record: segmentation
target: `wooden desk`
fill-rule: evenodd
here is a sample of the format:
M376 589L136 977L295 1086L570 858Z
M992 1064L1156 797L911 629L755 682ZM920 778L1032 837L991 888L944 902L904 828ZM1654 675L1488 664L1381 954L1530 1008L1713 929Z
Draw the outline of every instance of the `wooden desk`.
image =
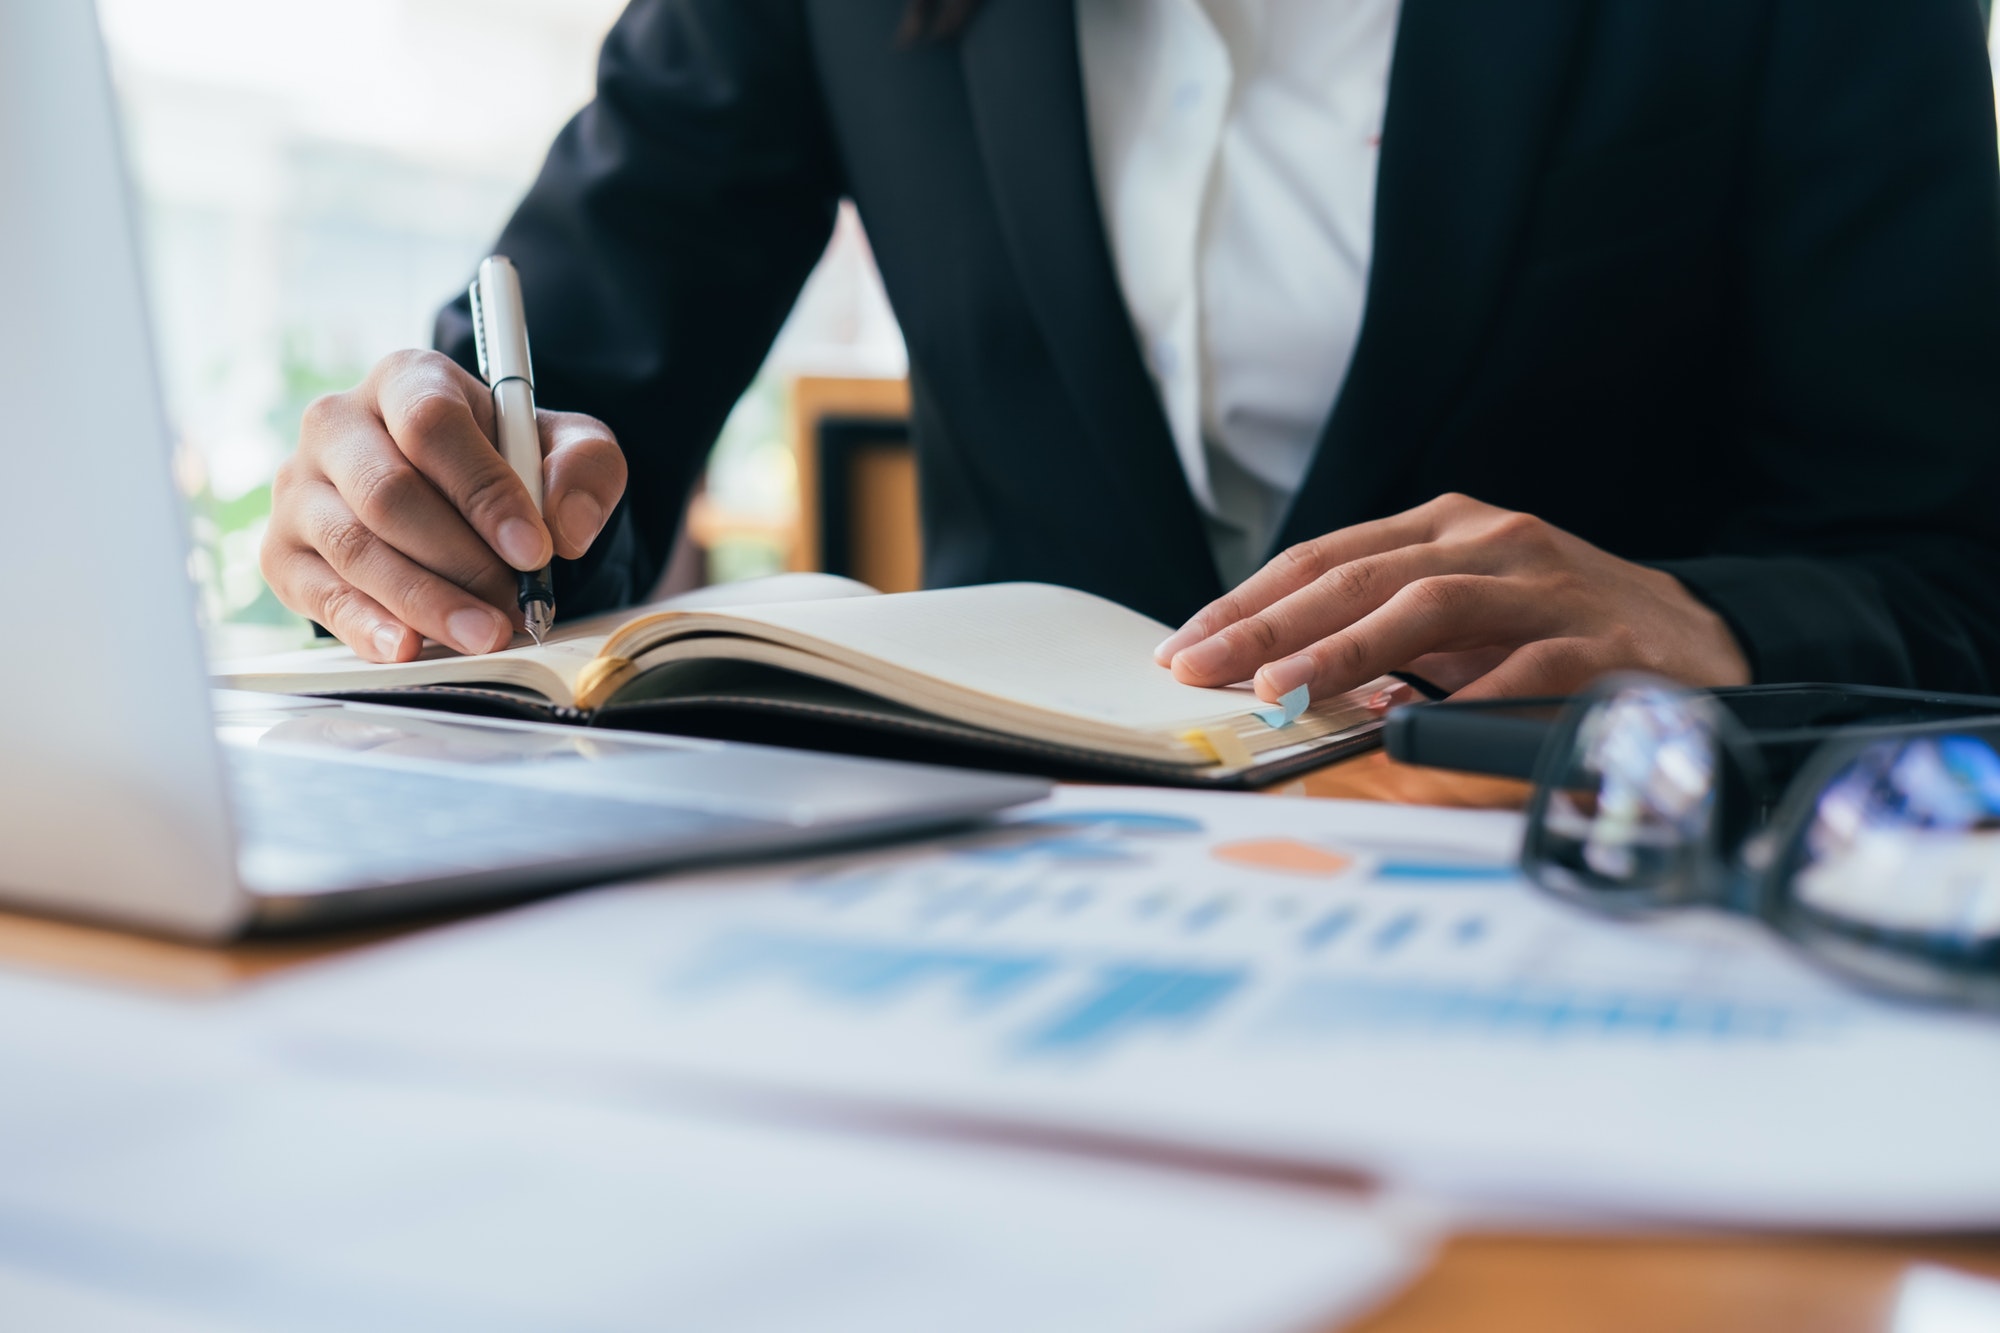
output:
M1360 1326L1358 1333L1671 1333L1771 1333L1775 1330L1811 1330L1815 1333L1888 1333L1897 1283L1913 1265L1927 1262L2000 1277L2000 1238L1825 1238L1680 1234L1629 1236L1487 1234L1474 1232L1448 1240L1433 1268L1409 1290ZM177 994L213 994L252 983L256 979L424 928L404 926L337 937L208 949L0 913L0 966L63 973L116 985ZM1498 808L1516 808L1527 796L1523 784L1396 765L1377 753L1330 766L1279 789L1282 794Z

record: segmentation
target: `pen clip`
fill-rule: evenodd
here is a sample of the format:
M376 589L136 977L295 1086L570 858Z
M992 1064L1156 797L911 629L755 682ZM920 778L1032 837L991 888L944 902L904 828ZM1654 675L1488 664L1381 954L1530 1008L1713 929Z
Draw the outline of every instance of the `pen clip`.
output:
M518 272L506 257L495 255L481 262L472 290L472 311L482 374L489 386L497 389L505 380L520 379L533 391L533 378L522 294Z
M480 376L491 386L492 376L485 331L485 304L482 297L482 281L476 276L468 289L470 311L478 365Z

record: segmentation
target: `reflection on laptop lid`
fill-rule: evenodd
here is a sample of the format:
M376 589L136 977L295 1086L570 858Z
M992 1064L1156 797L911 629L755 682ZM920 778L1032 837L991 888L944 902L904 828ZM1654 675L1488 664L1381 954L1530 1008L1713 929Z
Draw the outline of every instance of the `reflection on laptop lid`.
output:
M14 901L72 910L84 901L95 911L178 931L218 934L242 915L220 767L204 698L203 662L185 561L187 542L170 479L169 452L105 57L89 0L0 4L0 410L11 435L4 453L9 511L0 525L0 569L6 569L0 662L0 885Z
M590 746L592 764L527 763L550 748L527 725L417 719L393 710L353 710L361 731L386 734L387 743L300 745L302 734L353 738L357 728L285 723L217 747L187 566L188 543L177 501L108 72L91 0L12 0L0 6L0 414L11 434L3 457L8 508L0 527L0 901L213 939L251 928L297 926L484 894L512 894L692 859L794 850L831 841L933 828L1037 797L1048 788L1040 781L643 737ZM464 730L482 728L525 761L509 766L412 757L427 746L460 750ZM261 881L244 888L239 866Z

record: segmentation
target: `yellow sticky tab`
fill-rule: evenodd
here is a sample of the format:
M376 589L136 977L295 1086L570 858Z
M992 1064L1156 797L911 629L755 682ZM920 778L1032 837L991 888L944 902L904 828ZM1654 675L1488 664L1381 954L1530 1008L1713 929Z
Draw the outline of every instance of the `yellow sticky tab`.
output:
M1221 760L1214 747L1208 740L1205 733L1199 730L1190 730L1179 735L1177 739L1191 746L1203 754L1211 762L1220 764Z
M1227 767L1249 766L1253 761L1253 756L1247 745L1234 731L1224 727L1212 727L1185 732L1178 738L1205 752L1212 761Z

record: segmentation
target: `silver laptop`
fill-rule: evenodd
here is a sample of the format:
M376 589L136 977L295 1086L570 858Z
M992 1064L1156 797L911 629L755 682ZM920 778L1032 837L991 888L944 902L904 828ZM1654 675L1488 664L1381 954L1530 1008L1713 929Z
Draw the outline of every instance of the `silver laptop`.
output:
M210 696L194 614L185 523L170 480L169 450L108 76L91 0L0 0L0 502L0 902L204 939L317 924L492 895L518 895L654 867L898 834L961 822L1042 795L1038 781L717 744L474 720L271 696Z

